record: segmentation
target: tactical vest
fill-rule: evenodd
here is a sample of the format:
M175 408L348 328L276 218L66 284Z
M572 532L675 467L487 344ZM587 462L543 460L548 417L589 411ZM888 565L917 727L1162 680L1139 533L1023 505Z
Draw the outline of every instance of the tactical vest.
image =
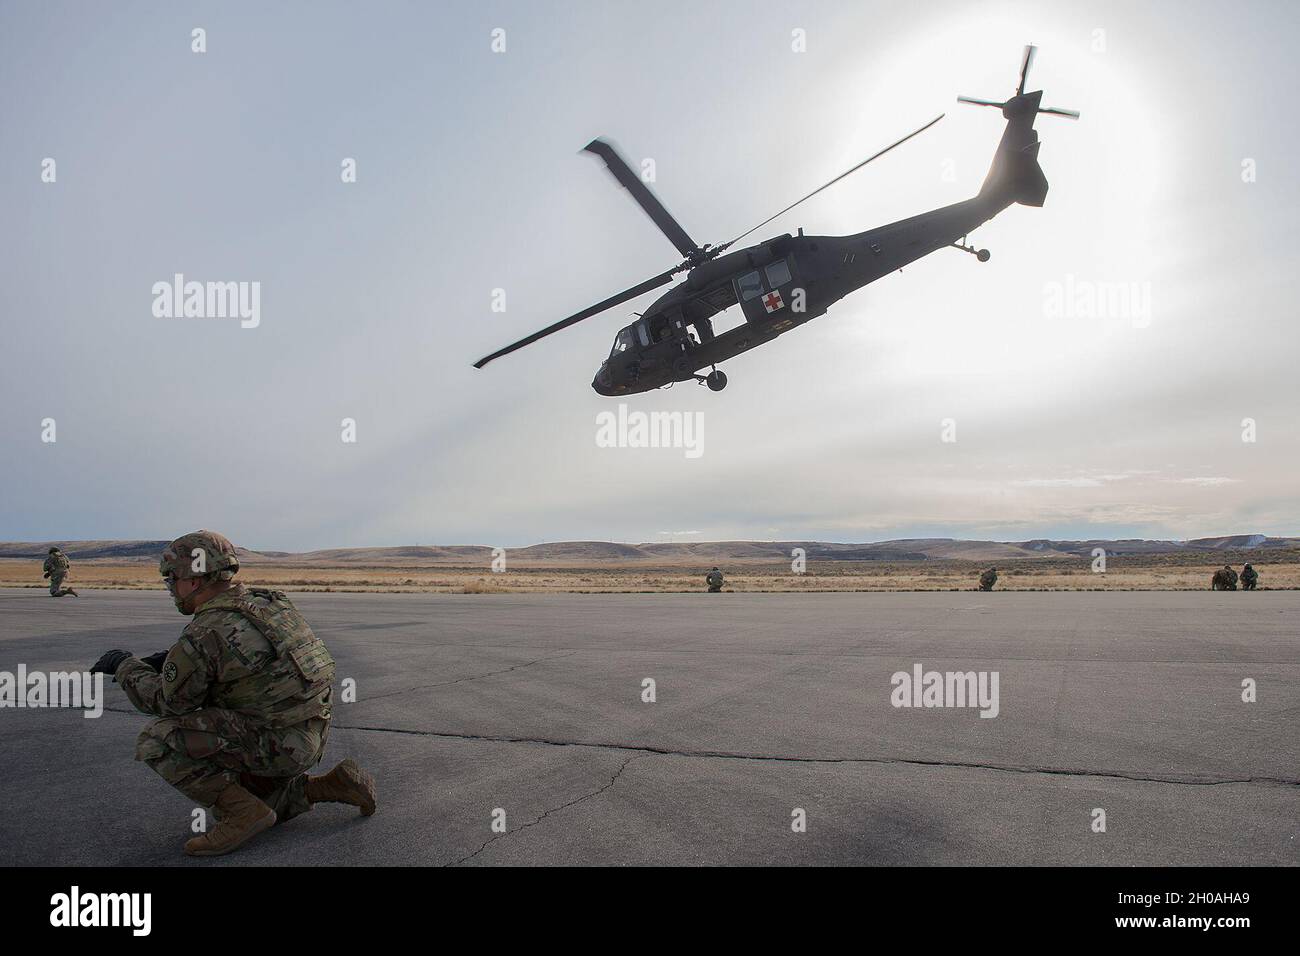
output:
M61 553L47 557L48 568L51 573L65 573L69 570L70 562L68 558Z
M330 691L335 671L335 663L327 649L283 592L263 589L241 589L243 592L226 592L204 603L194 616L197 623L209 612L236 612L248 621L269 643L276 657L230 681L218 683L213 690L213 703L218 706L257 716L273 727L289 726L316 717L330 718ZM247 650L232 636L223 639L222 652L237 673L241 664L252 665Z

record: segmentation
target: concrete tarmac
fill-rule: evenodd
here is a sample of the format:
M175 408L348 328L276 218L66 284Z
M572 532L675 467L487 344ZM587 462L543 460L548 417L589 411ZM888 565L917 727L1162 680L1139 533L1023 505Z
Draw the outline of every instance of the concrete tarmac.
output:
M146 721L111 681L105 686L106 712L96 720L61 709L0 709L0 864L84 865L914 864L1300 865L1300 592L992 592L845 594L417 595L307 593L292 596L338 661L338 680L355 680L356 702L338 702L322 771L349 755L377 776L380 812L364 820L348 807L322 805L226 857L194 861L180 854L195 808L133 757L135 737ZM85 670L106 650L120 647L142 656L169 647L185 624L163 591L81 591L81 598L52 599L42 590L0 590L0 672ZM997 717L983 718L976 707L895 707L891 676L924 670L998 674ZM1243 702L1243 682L1254 682L1256 701ZM643 700L646 679L654 681L654 702ZM503 811L506 833L491 829Z

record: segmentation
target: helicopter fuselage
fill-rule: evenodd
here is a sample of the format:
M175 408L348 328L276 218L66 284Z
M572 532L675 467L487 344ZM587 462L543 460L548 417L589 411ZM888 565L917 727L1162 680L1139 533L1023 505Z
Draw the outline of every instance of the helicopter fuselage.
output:
M597 373L591 387L601 395L622 396L699 378L698 372L762 344L820 315L846 295L937 250L954 244L1012 202L1007 196L983 195L850 236L783 235L695 266L685 279L655 301L636 321L619 332L610 355ZM714 335L712 317L739 303L746 320L736 328Z

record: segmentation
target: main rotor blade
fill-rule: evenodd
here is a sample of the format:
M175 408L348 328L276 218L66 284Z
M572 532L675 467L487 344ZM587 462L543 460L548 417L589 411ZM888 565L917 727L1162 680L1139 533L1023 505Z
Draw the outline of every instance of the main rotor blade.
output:
M934 125L947 114L942 114L918 129L876 153L780 211L739 236L722 245L718 251L720 252L728 248L736 242L777 218L812 197L905 142Z
M669 282L679 269L673 269L596 304L580 312L530 335L479 360L473 367L481 369L489 362L513 352L542 338L559 331L606 310L637 297Z
M609 142L596 138L583 149L601 157L620 184L624 186L636 201L683 256L689 257L699 251L699 247L689 236L654 195L644 181L634 173L625 161Z
M1027 45L1024 49L1024 55L1019 82L1017 89L1017 95L1023 94L1026 83L1027 74L1032 64L1036 50L1035 45Z

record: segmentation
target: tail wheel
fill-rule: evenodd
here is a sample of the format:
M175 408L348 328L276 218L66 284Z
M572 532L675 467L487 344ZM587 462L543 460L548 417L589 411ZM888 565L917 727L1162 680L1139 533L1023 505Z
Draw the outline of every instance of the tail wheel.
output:
M705 379L707 385L710 390L717 392L725 388L727 381L727 377L725 373L720 370L715 369Z

